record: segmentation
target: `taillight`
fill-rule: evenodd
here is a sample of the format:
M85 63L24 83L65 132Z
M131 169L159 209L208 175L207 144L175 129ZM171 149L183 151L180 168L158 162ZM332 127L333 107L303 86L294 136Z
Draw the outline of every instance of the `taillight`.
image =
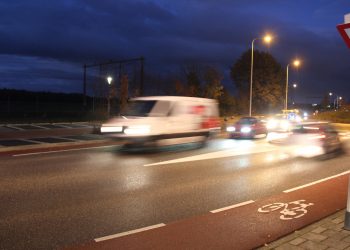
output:
M210 117L208 118L202 122L202 128L215 128L220 126L220 122L218 118L214 117Z

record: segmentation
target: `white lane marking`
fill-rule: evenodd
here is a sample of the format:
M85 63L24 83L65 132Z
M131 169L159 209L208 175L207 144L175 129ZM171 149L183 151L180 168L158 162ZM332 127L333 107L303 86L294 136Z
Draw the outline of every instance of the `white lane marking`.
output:
M13 125L8 125L5 127L12 128L13 129L22 131L25 130L25 129L17 127Z
M220 151L203 154L187 157L172 160L154 163L148 164L143 165L147 166L162 165L175 163L186 162L204 160L220 158L223 158L233 156L252 154L259 153L268 152L273 151L279 149L274 146L268 145L267 144L265 148L245 148L231 149Z
M210 211L212 213L216 213L230 209L235 208L249 204L254 203L254 201L252 200L248 200L250 201L247 201L233 205L229 206L214 210Z
M35 127L42 129L45 129L47 130L50 129L39 125L30 124L30 126Z
M109 145L111 146L106 146L92 147L88 147L72 149L62 150L49 151L39 152L30 153L20 154L15 154L11 156L16 157L17 157L33 155L48 154L52 153L65 152L74 151L90 149L104 148L113 146L115 145Z
M66 125L60 124L53 124L59 126L63 128L71 128L71 127Z
M297 190L310 186L326 181L332 179L345 175L350 173L350 171L346 171L344 172L343 172L339 174L335 175L322 179L316 181L303 185L290 189L283 191L285 193L293 192L293 191Z
M38 141L34 140L26 139L19 139L20 141L31 142L38 144L42 144L43 142Z
M116 234L103 237L94 239L96 243L97 242L103 241L107 240L124 236L141 232L165 226L165 224L163 223L159 223L161 224L158 224L150 226L137 229Z

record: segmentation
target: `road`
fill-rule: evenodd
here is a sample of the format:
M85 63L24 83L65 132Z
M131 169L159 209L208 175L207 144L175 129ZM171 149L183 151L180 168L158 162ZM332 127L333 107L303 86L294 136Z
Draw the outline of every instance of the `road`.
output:
M122 152L118 146L95 147L90 149L77 149L49 152L24 153L0 158L0 212L0 249L54 249L72 246L105 236L161 223L167 223L207 213L213 210L250 200L254 200L275 195L285 190L344 172L349 170L349 157L347 153L322 161L290 157L281 147L268 144L265 140L239 140L217 139L204 148L198 148L194 145L179 146L166 148L160 152L134 153ZM350 144L344 141L347 149Z

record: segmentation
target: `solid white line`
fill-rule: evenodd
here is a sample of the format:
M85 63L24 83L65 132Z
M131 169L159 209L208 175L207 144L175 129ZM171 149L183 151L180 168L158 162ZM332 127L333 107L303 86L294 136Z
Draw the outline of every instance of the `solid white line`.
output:
M161 224L158 224L150 226L137 229L116 234L103 237L95 239L95 242L98 242L107 240L124 236L141 232L165 226L165 224L163 223L159 223Z
M161 165L177 163L189 162L202 160L206 160L222 158L244 155L252 154L265 153L273 151L276 151L278 148L274 146L270 145L269 145L264 148L242 148L230 149L219 151L213 152L197 155L181 158L171 160L167 161L152 163L143 165L146 167L150 166Z
M230 209L235 208L249 204L254 203L254 201L252 200L248 200L250 201L247 201L233 205L229 206L214 210L210 211L212 213L216 213Z
M332 179L337 178L337 177L345 175L350 173L350 171L347 171L343 172L339 174L322 179L316 181L303 185L290 189L283 191L285 193L293 192L293 191L297 190L313 185L326 181Z
M48 154L52 153L65 152L74 151L90 149L102 148L114 146L112 145L108 146L92 147L79 148L75 149L61 150L50 151L40 152L31 153L19 154L12 155L13 157L17 157L33 155Z

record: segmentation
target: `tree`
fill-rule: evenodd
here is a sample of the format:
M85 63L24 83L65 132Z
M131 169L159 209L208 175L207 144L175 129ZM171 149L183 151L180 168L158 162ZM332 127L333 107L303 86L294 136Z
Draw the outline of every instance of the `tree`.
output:
M129 84L128 76L127 74L123 74L121 77L120 82L120 112L126 111L125 110L127 104L128 96L128 82Z
M235 97L229 93L229 91L225 88L223 88L222 93L223 94L219 97L219 101L220 113L222 116L230 116L238 113L238 110L237 101Z
M264 52L254 51L253 87L253 93L252 108L254 112L265 112L282 107L284 98L283 91L283 82L285 78L282 67L271 54ZM240 108L246 113L249 107L250 74L251 70L251 50L244 52L231 69L231 77L238 91L238 97Z
M205 69L204 76L204 82L203 97L209 98L216 99L218 100L219 98L223 93L223 86L221 82L223 78L222 74L218 72L219 71L215 68L210 66Z
M326 93L323 98L321 102L321 107L324 109L329 109L330 107L330 102L329 93Z
M188 87L187 91L187 95L190 96L197 97L201 95L201 89L200 72L200 68L198 65L194 64L190 65L189 65L184 69L186 77L187 83L187 87Z
M176 95L177 95L181 96L185 94L185 88L181 81L179 80L175 80L175 91Z

